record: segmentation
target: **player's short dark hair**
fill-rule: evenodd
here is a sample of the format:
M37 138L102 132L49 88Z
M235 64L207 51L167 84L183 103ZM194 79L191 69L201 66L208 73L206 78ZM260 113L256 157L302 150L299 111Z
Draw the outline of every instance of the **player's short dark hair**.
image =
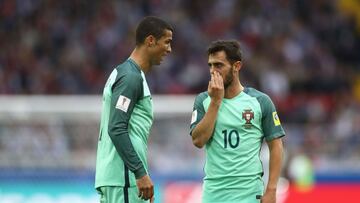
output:
M226 54L227 60L232 64L236 62L237 61L242 61L242 55L240 47L240 43L236 40L216 40L218 41L213 41L208 48L207 52L208 56L215 53L220 51L224 51Z
M140 45L140 44L144 43L146 37L150 36L151 35L155 37L156 39L160 39L165 33L165 29L166 30L174 31L171 25L163 20L157 17L153 16L148 16L144 18L143 18L139 24L138 25L136 31L136 45Z

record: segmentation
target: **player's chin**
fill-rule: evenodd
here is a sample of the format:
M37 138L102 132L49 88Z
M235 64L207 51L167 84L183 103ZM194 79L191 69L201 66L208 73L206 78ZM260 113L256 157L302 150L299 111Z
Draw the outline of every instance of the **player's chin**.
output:
M160 65L161 63L161 61L158 61L154 62L154 65Z
M156 65L160 65L163 61L163 58L161 58L155 62Z

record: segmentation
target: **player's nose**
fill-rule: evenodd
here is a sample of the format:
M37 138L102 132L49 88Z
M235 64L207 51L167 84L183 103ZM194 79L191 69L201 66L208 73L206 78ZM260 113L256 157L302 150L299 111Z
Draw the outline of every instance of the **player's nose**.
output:
M170 45L168 46L167 47L166 51L168 55L172 50L171 45Z
M210 65L210 73L213 74L215 73L215 69L213 65Z

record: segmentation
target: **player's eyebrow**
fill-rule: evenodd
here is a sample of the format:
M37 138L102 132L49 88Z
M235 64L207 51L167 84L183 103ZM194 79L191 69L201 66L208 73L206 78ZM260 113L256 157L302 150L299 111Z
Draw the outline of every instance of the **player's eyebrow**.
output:
M212 65L216 66L224 64L220 62L215 62L213 63L208 63L208 66L211 67Z

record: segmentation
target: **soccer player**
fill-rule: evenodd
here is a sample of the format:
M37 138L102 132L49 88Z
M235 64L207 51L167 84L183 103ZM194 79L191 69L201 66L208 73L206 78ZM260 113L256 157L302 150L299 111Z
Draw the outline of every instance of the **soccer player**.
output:
M152 100L148 85L146 81L145 74L151 70L154 65L159 65L165 56L171 52L171 47L173 28L166 22L156 17L150 16L144 18L138 25L136 31L136 45L129 58L113 70L108 79L103 90L101 122L98 143L96 166L95 188L100 193L100 203L136 203L153 202L154 189L152 181L149 177L147 159L147 145L149 133L153 120L153 111Z
M277 184L281 169L283 148L281 138L285 135L273 103L267 95L253 88L242 86L239 77L239 72L242 66L242 57L239 43L235 40L213 41L208 49L208 65L210 69L211 78L209 82L207 91L200 93L195 99L191 122L190 132L194 146L201 148L205 145L206 159L202 198L203 203L275 203ZM259 155L263 139L265 139L269 147L270 153L269 180L265 191L262 179L263 169Z

